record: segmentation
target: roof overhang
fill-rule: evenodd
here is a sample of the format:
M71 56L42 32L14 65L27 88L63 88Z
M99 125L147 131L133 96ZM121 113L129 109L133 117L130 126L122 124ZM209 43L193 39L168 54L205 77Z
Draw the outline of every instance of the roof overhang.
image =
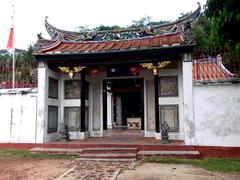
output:
M78 53L63 53L57 54L59 53L49 54L35 54L37 61L45 61L50 63L54 63L61 64L68 63L86 65L99 65L125 63L134 63L153 62L157 62L169 60L172 61L177 61L182 59L182 53L192 53L195 46L195 44L190 44L192 45L188 45L174 46L157 48L149 49L134 50L110 52Z

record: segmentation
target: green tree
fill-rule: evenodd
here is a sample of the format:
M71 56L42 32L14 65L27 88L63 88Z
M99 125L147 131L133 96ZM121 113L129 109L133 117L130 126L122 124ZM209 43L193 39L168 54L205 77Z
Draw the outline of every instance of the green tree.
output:
M206 9L205 11L206 15L212 22L211 38L218 44L222 46L226 46L232 49L236 49L238 53L240 50L240 35L239 31L240 23L240 1L238 0L208 0L206 5Z
M95 31L102 31L115 30L120 30L124 28L121 27L116 25L110 26L101 25L99 26L94 28Z
M132 21L132 25L129 27L134 28L144 27L150 25L152 21L152 17L148 16L145 15L145 16L141 18L138 20L134 20Z
M197 46L201 48L205 48L218 47L218 45L211 35L212 24L210 20L208 19L204 13L202 13L199 18L197 23L196 24L193 29L193 33L194 37L195 38L197 42Z
M85 25L83 26L78 26L76 29L80 32L82 33L91 31L91 27L90 29L89 26Z
M23 59L30 61L35 61L36 60L34 54L33 56L34 48L33 47L35 46L30 44L27 50L23 52Z

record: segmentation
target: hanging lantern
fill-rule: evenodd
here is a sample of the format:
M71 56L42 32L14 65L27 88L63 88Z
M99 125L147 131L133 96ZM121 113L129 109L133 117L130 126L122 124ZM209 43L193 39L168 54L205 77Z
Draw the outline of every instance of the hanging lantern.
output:
M97 75L99 73L99 69L95 67L89 68L89 72L88 70L89 75L93 77Z
M114 67L109 70L113 73L117 72L116 71L116 67L115 69Z
M140 71L140 67L136 65L130 67L130 71L134 76L138 75Z

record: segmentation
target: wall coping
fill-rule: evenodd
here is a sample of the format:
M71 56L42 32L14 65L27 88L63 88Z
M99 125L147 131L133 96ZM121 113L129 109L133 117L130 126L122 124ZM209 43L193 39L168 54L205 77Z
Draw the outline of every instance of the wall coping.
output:
M15 89L0 89L0 95L3 94L25 94L32 93L36 93L38 92L38 88L17 88Z
M240 79L233 79L229 80L194 80L193 82L193 86L197 86L208 85L234 85L232 84L240 85Z

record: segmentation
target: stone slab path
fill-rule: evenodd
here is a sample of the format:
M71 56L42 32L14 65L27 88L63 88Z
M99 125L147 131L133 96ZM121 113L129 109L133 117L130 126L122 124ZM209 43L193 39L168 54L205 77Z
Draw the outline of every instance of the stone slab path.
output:
M134 169L135 162L129 161L123 162L118 162L112 161L114 162L104 161L88 161L76 159L73 164L75 165L56 179L67 180L73 180L77 179L82 180L111 180L116 179L117 175L119 174L120 170L129 170Z

